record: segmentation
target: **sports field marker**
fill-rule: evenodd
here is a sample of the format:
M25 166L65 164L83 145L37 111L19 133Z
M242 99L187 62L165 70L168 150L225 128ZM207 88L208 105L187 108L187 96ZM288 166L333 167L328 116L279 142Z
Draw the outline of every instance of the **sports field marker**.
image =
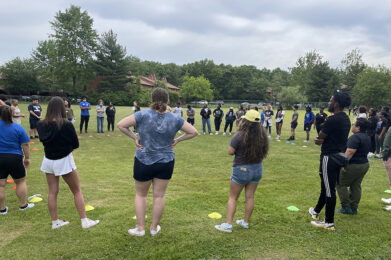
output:
M391 190L386 190L383 192L387 193L391 193Z
M291 143L289 142L291 141L286 141L287 144Z
M13 184L14 182L14 180L13 179L9 179L5 182L7 182L7 184Z
M291 143L291 145L297 145L295 143Z
M94 207L90 205L85 205L85 210L86 212L94 210Z
M13 189L16 190L16 186L14 186Z
M89 136L89 138L93 138L93 136Z
M222 215L216 212L211 212L213 213L208 214L208 217L214 219L219 219L223 216Z
M304 145L301 147L305 148L309 147Z
M32 148L31 150L35 151L39 150L37 148Z
M31 144L34 144L34 142L32 141L28 142Z
M132 219L136 220L137 219L136 215L132 217L134 218ZM145 217L147 220L147 215Z
M290 206L286 208L290 211L298 211L300 210L296 207L294 206Z
M39 197L34 197L30 199L29 202L32 203L36 203L42 201L43 199Z

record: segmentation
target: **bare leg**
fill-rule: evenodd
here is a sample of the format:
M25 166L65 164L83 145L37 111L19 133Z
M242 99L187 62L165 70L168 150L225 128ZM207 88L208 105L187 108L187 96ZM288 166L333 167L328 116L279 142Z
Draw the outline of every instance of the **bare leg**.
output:
M141 231L145 229L145 218L147 201L147 197L150 186L152 182L153 181L140 182L136 180L135 181L135 187L136 191L135 202L134 207L135 205L135 210L136 214L138 231Z
M54 221L58 219L57 208L57 197L59 189L59 177L58 177L53 174L48 174L47 172L46 177L49 188L48 201L48 205L49 211L52 221Z
M25 181L25 177L22 178L14 180L16 185L16 194L19 200L20 204L21 207L26 205L27 203L27 186Z
M244 186L237 184L231 181L230 184L230 193L227 208L227 223L231 225L233 225L232 224L236 209L236 203L239 196Z
M8 179L0 179L0 210L4 210L5 208L5 201L6 195L5 197L5 192L6 180Z
M259 184L249 183L245 186L245 196L246 200L245 205L245 212L244 221L248 223L250 218L253 211L254 205L254 195L258 185Z
M165 205L165 194L167 186L169 182L169 180L159 179L155 178L154 180L153 178L153 200L152 217L152 221L150 229L153 230L157 230L157 226L159 223L164 211Z
M62 176L64 180L68 185L74 196L74 202L81 220L82 219L86 218L85 205L83 196L80 188L80 184L77 170L73 170L73 171L67 174Z
M309 140L310 133L311 132L307 131L306 130L307 138L306 140Z

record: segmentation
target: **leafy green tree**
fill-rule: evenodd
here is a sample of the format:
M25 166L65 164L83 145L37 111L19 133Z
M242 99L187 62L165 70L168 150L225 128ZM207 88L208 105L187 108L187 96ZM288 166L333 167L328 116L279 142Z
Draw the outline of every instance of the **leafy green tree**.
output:
M93 28L93 20L86 11L81 12L80 7L71 5L71 7L64 12L58 11L53 22L50 22L55 33L50 36L54 39L57 48L58 62L57 71L64 78L69 78L72 82L72 92L75 94L80 91L85 84L91 77L93 57L97 48L97 40L98 36L96 32Z
M299 104L304 103L308 100L306 98L303 94L299 86L288 86L290 87L286 87L282 88L278 95L278 100L285 106L289 108L295 104Z
M317 52L313 51L308 53L303 57L299 58L296 64L296 67L292 68L292 76L296 84L299 85L301 90L310 102L319 102L323 101L328 100L334 89L339 88L339 81L338 74L335 69L330 68L328 61L323 61L322 58Z
M5 90L11 92L11 93L36 94L41 90L41 86L38 79L38 73L36 65L32 59L21 59L18 57L6 63L0 68L1 80L2 85L4 85Z
M62 82L59 73L57 69L58 63L57 48L54 40L46 40L38 42L38 46L32 53L32 58L37 66L40 81L43 85L43 89L51 93L55 93L61 90L64 90L68 84L65 84L68 82Z
M354 49L345 55L345 56L341 62L342 67L341 74L342 83L346 85L347 86L346 90L351 91L355 86L357 81L358 75L368 66L363 62L362 57L362 55L359 49Z
M183 80L183 82L181 86L181 94L183 98L187 101L202 100L200 99L211 100L213 99L213 90L212 92L210 81L205 78L202 76L196 77L190 76L192 77L186 76L185 76Z
M109 91L121 91L125 90L126 83L130 81L128 77L129 67L126 58L126 49L117 43L117 35L111 30L107 31L109 32L104 33L99 40L100 44L99 49L96 54L96 60L95 62L96 72L99 76L103 76L103 77L99 84L98 89L100 92Z
M373 106L380 106L384 105L389 104L391 96L391 73L389 69L384 67L380 66L376 68L368 67L362 72L358 75L356 85L353 89L353 99L354 103L362 105Z

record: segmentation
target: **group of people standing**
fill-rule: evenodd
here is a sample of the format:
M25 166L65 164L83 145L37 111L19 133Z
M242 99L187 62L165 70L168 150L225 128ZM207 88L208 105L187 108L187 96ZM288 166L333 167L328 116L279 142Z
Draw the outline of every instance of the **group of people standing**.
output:
M116 109L112 102L109 102L109 105L105 108L103 101L103 100L100 99L96 107L97 121L97 133L104 133L103 129L104 121L105 114L106 114L107 120L107 131L114 131L114 125L115 119ZM91 104L87 101L87 97L83 95L82 100L79 105L81 110L80 130L80 134L82 134L83 130L83 125L85 133L88 133L88 125L90 116Z

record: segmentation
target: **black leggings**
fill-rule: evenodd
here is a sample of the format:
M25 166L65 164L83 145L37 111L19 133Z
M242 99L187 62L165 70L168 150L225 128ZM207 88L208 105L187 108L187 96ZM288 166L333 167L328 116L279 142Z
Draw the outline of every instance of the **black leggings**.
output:
M112 116L113 117L107 116L107 128L109 132L110 130L110 124L112 127L112 131L114 131L114 124L115 118L116 117Z
M85 132L87 132L89 119L90 116L81 116L80 127L80 132L82 132L83 126L84 122L85 124Z
M225 133L229 125L230 129L229 127L229 132L232 132L233 124L233 122L228 122L226 121L224 129L224 131Z
M218 131L220 130L221 120L220 118L215 118L214 121L215 126L215 130Z

